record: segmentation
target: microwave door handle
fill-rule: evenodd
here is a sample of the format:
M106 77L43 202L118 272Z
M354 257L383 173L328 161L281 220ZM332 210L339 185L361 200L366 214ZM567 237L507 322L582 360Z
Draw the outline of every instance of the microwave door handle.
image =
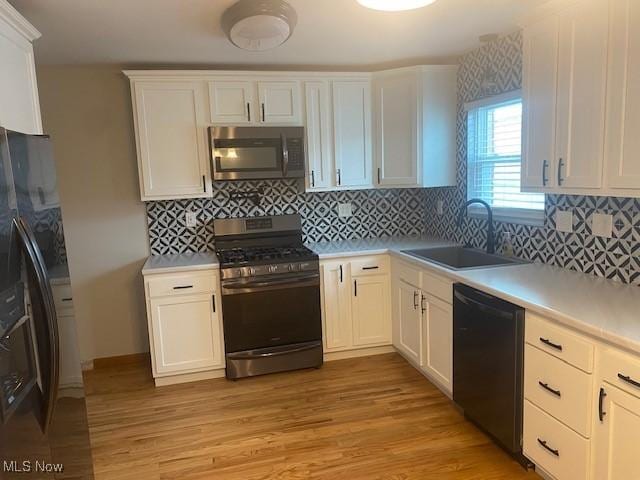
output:
M282 168L283 177L287 177L288 173L289 159L289 152L287 142L287 137L283 134L281 134L282 156L283 159Z

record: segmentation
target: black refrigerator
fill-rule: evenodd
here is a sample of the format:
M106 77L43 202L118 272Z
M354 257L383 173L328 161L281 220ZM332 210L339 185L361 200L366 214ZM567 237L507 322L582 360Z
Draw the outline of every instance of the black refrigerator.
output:
M76 334L63 336L57 314L51 281L68 275L67 260L61 211L58 198L56 170L50 138L45 135L27 135L0 128L0 479L94 479L85 400L80 365L77 366L79 382L71 388L61 388L60 381L61 362L68 364L71 359L80 359L71 350L77 350L77 345L69 345L69 337L75 342Z

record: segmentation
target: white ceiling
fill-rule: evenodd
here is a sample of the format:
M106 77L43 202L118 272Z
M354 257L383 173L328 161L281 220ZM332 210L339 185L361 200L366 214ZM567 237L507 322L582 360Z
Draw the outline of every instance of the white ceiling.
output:
M247 52L237 49L228 42L220 26L221 13L236 0L9 0L13 5L42 32L43 36L36 44L37 62L47 64L81 64L112 63L132 65L233 66L269 65L310 67L363 68L442 60L456 56L479 45L478 36L490 33L503 33L515 30L517 18L546 0L439 0L433 5L417 10L396 13L373 11L360 6L355 0L288 0L298 13L298 24L291 39L281 47L265 52Z

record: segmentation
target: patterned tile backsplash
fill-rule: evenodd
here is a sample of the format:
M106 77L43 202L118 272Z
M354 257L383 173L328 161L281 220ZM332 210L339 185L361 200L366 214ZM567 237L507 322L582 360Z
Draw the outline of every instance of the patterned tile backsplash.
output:
M488 96L520 89L522 76L522 38L520 33L515 33L490 43L462 57L458 80L459 102L457 124L458 188L366 190L318 193L299 192L296 181L265 181L216 184L213 199L205 199L155 202L146 204L152 254L213 250L213 218L301 213L305 240L317 242L322 241L427 234L479 247L484 247L486 221L470 217L459 230L455 224L456 214L466 199L466 118L463 108L464 103ZM544 225L535 226L495 222L499 249L505 232L511 232L515 254L521 258L571 269L640 286L640 199L555 195L548 195L547 199ZM590 230L594 213L608 213L614 216L613 237L609 238L594 236ZM555 213L559 210L573 211L574 233L559 233L555 227ZM256 206L249 200L231 200L230 193L263 188L260 205ZM354 216L340 219L337 214L340 202L351 202ZM187 228L185 222L186 211L196 211L199 227ZM436 215L437 201L443 201L444 215Z
M306 241L314 242L423 234L424 228L426 190L420 189L359 190L353 191L306 193L299 190L296 180L263 181L223 183L214 185L214 198L204 199L152 202L147 204L147 212L150 244L152 254L163 254L213 250L213 218L222 218L300 213L303 221L303 233ZM231 200L233 192L264 189L258 207L249 199ZM338 218L338 204L344 202L352 203L353 216L345 218ZM198 228L188 228L185 222L186 211L196 212Z

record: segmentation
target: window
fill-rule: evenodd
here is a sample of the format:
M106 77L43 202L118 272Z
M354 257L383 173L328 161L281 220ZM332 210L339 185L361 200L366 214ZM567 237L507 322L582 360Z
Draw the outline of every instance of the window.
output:
M467 105L468 147L468 170L467 185L468 199L477 198L482 199L492 206L496 218L520 223L540 223L544 221L545 196L542 194L521 192L522 104L521 93L517 92L484 100ZM472 207L469 213L482 215L485 209Z

